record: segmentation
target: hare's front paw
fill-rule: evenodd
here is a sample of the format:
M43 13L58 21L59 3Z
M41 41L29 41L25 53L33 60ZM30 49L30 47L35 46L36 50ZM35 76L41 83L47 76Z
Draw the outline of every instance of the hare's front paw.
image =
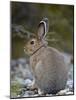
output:
M39 87L38 90L38 94L41 95L39 96L44 95L44 93Z
M37 84L36 85L35 80L34 79L31 85L30 88L32 90L38 89Z

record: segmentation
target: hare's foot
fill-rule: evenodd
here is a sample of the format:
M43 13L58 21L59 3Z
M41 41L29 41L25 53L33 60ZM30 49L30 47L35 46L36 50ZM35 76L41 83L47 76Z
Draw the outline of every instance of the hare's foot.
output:
M32 90L38 89L37 84L36 85L35 80L34 79L31 85L30 88Z
M39 88L38 89L38 94L41 96L45 96L47 94Z

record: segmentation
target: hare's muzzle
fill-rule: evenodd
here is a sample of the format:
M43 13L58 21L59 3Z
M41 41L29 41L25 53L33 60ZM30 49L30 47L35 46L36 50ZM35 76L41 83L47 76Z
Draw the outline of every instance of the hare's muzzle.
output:
M32 50L33 49L28 49L25 45L24 48L24 53L29 56L30 54L31 56Z
M25 46L24 47L24 51L25 55L29 55L27 50Z

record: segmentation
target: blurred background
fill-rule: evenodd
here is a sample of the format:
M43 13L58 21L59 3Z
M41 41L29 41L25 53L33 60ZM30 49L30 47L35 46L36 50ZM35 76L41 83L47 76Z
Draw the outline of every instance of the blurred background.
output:
M12 44L12 58L24 57L24 53L23 49L24 45L24 40L27 40L24 38L24 34L27 39L27 35L29 35L33 33L36 33L36 30L38 25L40 21L43 17L47 17L49 20L49 33L47 34L47 38L51 40L52 41L48 41L50 46L55 46L53 47L58 48L64 51L65 52L73 53L73 34L74 34L73 30L74 20L73 22L74 18L74 7L69 5L63 5L47 4L41 4L29 3L15 2L11 2L11 28L12 28L11 32L12 38L11 36Z
M24 53L24 45L27 41L27 39L34 35L32 34L37 32L37 27L39 23L42 18L47 17L49 20L49 31L47 35L46 36L48 43L48 45L56 48L62 52L65 53L67 61L69 60L72 55L73 58L73 51L74 27L74 6L70 5L66 5L50 4L31 3L17 2L12 2L10 3L11 11L11 45L11 82L16 82L11 85L11 96L13 97L17 97L20 93L18 89L23 89L19 87L22 87L28 82L24 81L30 77L32 81L32 79L31 75L28 69L29 64L26 61L26 55ZM73 72L71 72L72 75L70 76L72 80L73 78ZM71 70L73 71L73 67L72 68ZM73 66L73 64L71 65Z

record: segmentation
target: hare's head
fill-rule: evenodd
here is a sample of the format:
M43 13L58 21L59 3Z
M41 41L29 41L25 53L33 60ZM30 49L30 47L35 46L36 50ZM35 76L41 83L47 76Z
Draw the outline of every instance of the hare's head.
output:
M45 18L41 20L38 26L38 29L35 37L30 39L30 41L29 39L24 48L24 50L27 54L31 55L35 52L40 48L43 46L46 46L47 42L45 41L45 37L48 30L48 20L49 19Z

